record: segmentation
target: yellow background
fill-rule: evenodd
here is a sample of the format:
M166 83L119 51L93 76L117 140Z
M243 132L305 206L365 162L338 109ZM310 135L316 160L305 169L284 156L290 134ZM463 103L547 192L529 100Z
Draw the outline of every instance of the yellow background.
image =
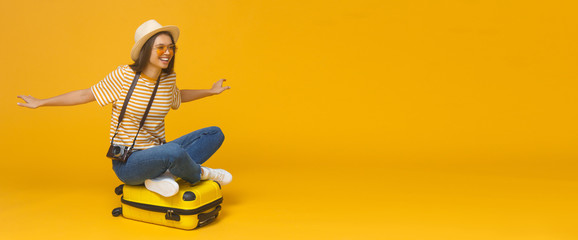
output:
M2 174L0 178L0 239L463 239L576 239L578 207L576 81L578 77L578 5L572 1L425 1L371 1L367 0L321 1L109 1L2 1L0 9L0 56L2 149ZM227 140L206 166L227 169L234 175L234 182L224 188L223 212L216 223L199 230L184 231L112 217L110 211L121 203L112 190L119 184L104 153L107 149L110 106L102 108L95 103L71 107L50 107L33 110L17 107L17 95L24 94L44 98L92 86L119 65L131 63L129 54L137 26L152 18L164 25L178 25L182 33L175 65L180 88L209 88L214 81L225 77L232 89L220 95L186 104L167 116L167 135L170 140L199 128L216 125L224 130Z

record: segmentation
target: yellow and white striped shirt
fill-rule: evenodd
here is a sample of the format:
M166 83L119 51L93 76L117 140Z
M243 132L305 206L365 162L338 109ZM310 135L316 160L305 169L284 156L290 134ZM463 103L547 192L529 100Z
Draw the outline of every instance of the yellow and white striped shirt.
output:
M170 109L178 109L181 102L181 97L180 92L176 85L176 76L174 72L171 74L162 74L158 89L152 105L144 125L139 134L135 144L135 149L146 149L158 145L165 141L165 128L164 119ZM136 73L127 65L119 67L98 83L91 87L92 92L96 99L99 105L104 106L111 103L113 104L110 128L110 139L114 135L118 122L118 118L126 96ZM139 125L155 86L157 80L141 74L128 104L122 123L118 129L118 133L114 140L114 144L127 146L131 146L138 130Z

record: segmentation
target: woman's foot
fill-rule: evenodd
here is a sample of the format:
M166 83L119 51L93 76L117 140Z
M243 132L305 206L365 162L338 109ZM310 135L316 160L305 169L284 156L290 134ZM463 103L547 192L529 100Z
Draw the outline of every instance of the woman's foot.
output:
M152 179L147 179L144 183L146 188L151 191L159 194L165 197L170 197L176 194L179 190L179 186L174 177L171 173L167 171L162 175L156 178Z
M232 180L232 175L228 172L226 170L220 169L213 169L205 167L201 167L202 171L201 176L201 180L212 180L216 181L221 185L225 185L229 184Z

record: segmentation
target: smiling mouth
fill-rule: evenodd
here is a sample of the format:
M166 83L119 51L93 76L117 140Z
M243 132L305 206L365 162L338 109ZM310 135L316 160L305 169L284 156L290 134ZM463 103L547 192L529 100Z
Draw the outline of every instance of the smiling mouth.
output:
M169 62L170 60L170 58L168 57L161 57L160 60L164 62Z

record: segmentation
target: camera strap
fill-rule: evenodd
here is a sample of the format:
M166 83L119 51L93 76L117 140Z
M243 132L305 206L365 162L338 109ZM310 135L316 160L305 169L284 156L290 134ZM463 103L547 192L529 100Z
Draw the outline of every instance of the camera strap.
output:
M128 91L120 113L118 119L118 123L114 134L111 140L111 146L114 142L114 139L118 133L118 129L120 126L124 117L128 103L137 84L138 80L140 76L140 72L136 73L132 83ZM139 133L144 124L149 112L156 94L159 85L161 80L162 72L158 78L156 82L155 87L151 95L149 102L141 120L139 126L137 133L129 150L133 149L134 146Z

